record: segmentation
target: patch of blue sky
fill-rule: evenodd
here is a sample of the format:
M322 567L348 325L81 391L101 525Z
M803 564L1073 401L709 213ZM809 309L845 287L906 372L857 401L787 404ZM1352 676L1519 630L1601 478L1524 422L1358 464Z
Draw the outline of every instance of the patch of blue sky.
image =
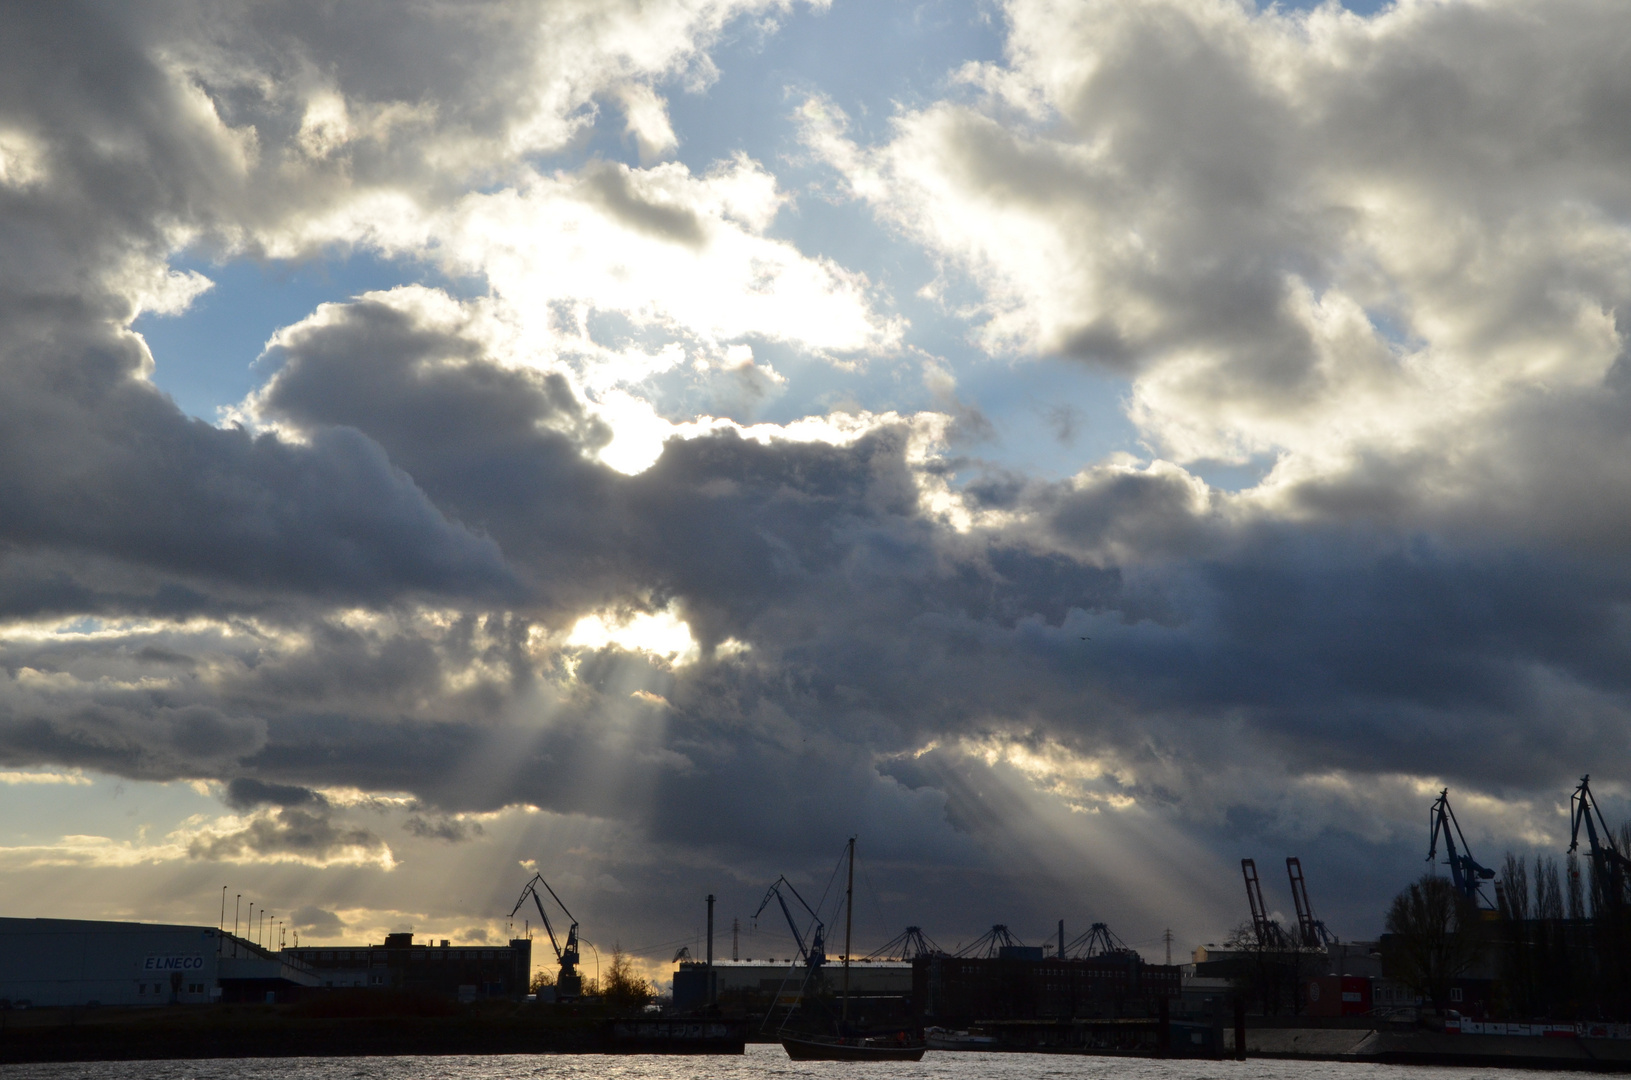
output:
M181 822L196 814L216 815L229 812L216 798L201 793L184 780L165 783L125 779L88 772L82 776L61 770L23 769L0 773L0 847L47 846L58 844L63 837L101 836L118 843L158 843ZM71 781L53 780L49 777L74 777Z
M146 340L155 360L154 383L168 394L185 413L215 423L220 407L235 405L273 373L257 362L273 332L310 315L323 302L344 302L366 292L416 282L434 284L464 296L473 289L468 282L449 282L419 261L383 258L363 249L323 257L289 262L246 259L217 263L184 255L172 261L173 269L198 271L215 284L180 315L142 315L133 326Z
M1279 460L1279 454L1257 454L1242 462L1227 462L1206 459L1184 463L1184 468L1192 474L1201 478L1213 489L1230 492L1249 490L1261 483Z
M1125 380L1073 360L1045 358L1016 361L993 359L964 367L959 373L958 397L976 406L993 426L989 443L964 447L964 452L1043 479L1063 479L1121 450L1141 456L1136 429L1124 413Z
M851 116L857 138L866 143L881 140L897 107L925 104L946 94L950 75L970 60L996 61L1002 57L1004 30L1000 14L990 4L931 0L836 0L827 11L798 7L769 35L745 19L711 52L720 78L700 93L671 92L670 118L680 142L677 157L695 171L704 171L714 162L741 150L779 170L774 158L800 153L789 113L806 94L823 93Z

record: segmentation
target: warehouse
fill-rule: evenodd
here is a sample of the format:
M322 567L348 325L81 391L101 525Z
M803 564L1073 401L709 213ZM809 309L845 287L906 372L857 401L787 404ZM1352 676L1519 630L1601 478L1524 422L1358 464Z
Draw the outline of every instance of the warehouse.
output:
M734 1005L761 1012L776 1004L786 1005L797 1001L804 991L808 969L794 961L756 961L751 959L738 961L718 960L712 964L713 1000L725 1006ZM912 964L900 961L886 960L853 961L849 967L849 988L854 997L910 997L912 990ZM708 1002L709 965L704 961L681 960L674 974L674 1002L677 1009L697 1008ZM843 981L843 965L832 961L822 969L823 991L834 992Z
M996 1020L1154 1017L1164 1002L1181 997L1181 973L1179 967L1146 964L1133 952L1062 960L1026 955L1015 949L997 957L920 956L913 963L914 1012L926 1022L952 1026Z
M386 934L383 944L304 947L283 950L283 955L313 971L321 987L388 989L468 1000L479 998L519 998L527 993L531 966L531 940L515 939L500 947L489 944L454 946L448 940L415 942L412 932Z
M283 1000L299 988L313 986L317 981L309 970L213 927L56 919L0 918L0 1005L15 1007L205 1004L217 1001Z

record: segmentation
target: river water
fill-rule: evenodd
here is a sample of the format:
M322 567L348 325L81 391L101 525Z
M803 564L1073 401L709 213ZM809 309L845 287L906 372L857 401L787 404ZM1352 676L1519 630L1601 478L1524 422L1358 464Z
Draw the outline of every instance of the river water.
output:
M740 1057L555 1055L334 1058L230 1059L0 1066L0 1075L11 1080L766 1080L898 1080L1300 1080L1532 1080L1578 1074L1299 1061L1172 1061L1074 1056L929 1051L920 1063L831 1063L790 1061L778 1045L754 1044Z

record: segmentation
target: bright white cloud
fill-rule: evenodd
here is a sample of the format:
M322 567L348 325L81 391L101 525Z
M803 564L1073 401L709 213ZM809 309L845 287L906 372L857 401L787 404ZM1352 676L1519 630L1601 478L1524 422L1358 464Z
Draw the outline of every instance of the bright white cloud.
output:
M93 782L81 772L77 771L69 772L37 771L0 771L0 783L7 786L30 785L50 785L89 786Z
M1402 3L1366 20L1330 4L1306 13L1212 1L1013 0L1007 63L965 68L972 104L944 101L899 114L891 139L875 147L856 145L834 105L814 99L801 110L807 140L887 222L928 247L978 287L977 341L993 353L1067 353L1131 377L1130 414L1157 449L1180 460L1282 455L1271 486L1342 474L1371 454L1447 456L1481 443L1495 417L1529 395L1597 386L1622 349L1613 314L1631 302L1631 180L1623 144L1598 137L1615 106L1597 90L1619 70L1615 6L1580 0L1531 19L1528 4ZM1474 481L1451 467L1434 481L1454 489Z
M437 253L451 272L482 274L525 329L527 345L582 352L590 368L603 363L625 379L641 378L651 370L643 361L630 371L612 342L597 341L589 322L606 314L621 317L630 333L657 331L710 350L752 334L812 351L844 353L891 349L899 342L900 324L875 312L867 279L828 260L803 255L792 244L764 235L786 197L761 165L740 156L702 177L675 162L642 170L614 164L593 165L582 172L536 177L520 188L468 197L433 231L441 240Z
M654 612L612 613L595 613L582 617L571 628L565 643L569 647L598 649L613 645L626 651L639 651L663 658L678 666L693 662L699 655L698 647L687 624L667 608Z

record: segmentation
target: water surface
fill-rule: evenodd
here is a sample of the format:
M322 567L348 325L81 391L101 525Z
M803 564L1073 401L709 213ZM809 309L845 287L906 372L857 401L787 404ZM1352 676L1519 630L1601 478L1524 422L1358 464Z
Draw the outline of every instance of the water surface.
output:
M834 1063L790 1061L778 1045L750 1045L745 1056L522 1055L480 1056L243 1059L19 1065L0 1067L0 1075L10 1080L536 1080L822 1080L1209 1080L1543 1080L1548 1077L1579 1077L1576 1073L1295 1061L1162 1061L1078 1056L928 1051L921 1063Z

